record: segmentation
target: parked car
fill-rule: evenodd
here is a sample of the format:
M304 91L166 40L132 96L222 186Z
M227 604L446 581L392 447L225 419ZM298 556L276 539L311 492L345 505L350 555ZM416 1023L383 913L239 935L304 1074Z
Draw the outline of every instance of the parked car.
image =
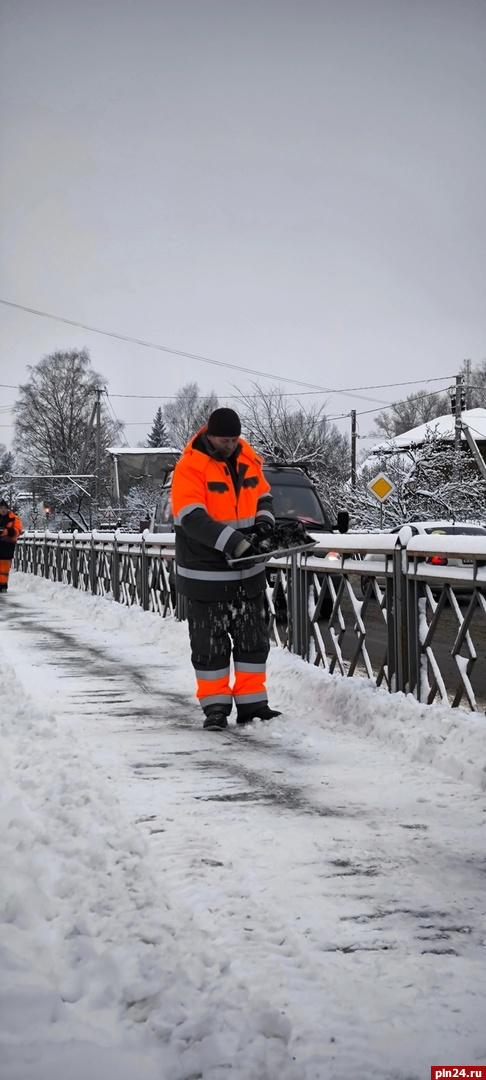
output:
M303 468L298 466L274 464L264 465L263 472L270 486L274 504L274 512L277 521L297 520L303 522L310 532L347 532L349 527L349 514L345 511L340 511L337 516L337 522L333 523L321 501L314 484ZM159 500L153 512L150 527L151 532L161 532L174 531L171 498L171 477L163 487Z
M419 521L405 522L386 531L390 534L398 534L405 525L409 526L413 536L424 535L449 535L486 536L486 527L467 523L440 520L438 521ZM435 565L444 566L458 566L471 565L473 560L453 557L444 557L439 553L425 558L425 562ZM386 560L384 556L370 554L364 556L363 562L373 562L377 572L374 574L380 587L384 586L386 579L379 573L385 569ZM361 589L364 594L369 579L369 575L361 575Z
M339 511L336 523L334 523L323 505L313 482L303 468L299 466L270 463L264 466L263 472L271 488L275 517L277 521L294 520L302 521L310 532L347 532L349 527L349 515L347 511Z

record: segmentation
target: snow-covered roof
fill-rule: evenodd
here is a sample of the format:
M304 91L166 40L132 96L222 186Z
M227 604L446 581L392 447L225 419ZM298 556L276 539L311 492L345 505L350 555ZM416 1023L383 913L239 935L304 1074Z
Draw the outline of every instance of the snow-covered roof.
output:
M370 454L391 453L422 445L427 438L434 435L448 441L452 441L455 436L455 416L450 413L440 417L435 418L395 437L387 439L374 445L370 450ZM461 419L470 429L476 440L486 440L486 408L475 408L461 412ZM464 431L460 438L465 439Z

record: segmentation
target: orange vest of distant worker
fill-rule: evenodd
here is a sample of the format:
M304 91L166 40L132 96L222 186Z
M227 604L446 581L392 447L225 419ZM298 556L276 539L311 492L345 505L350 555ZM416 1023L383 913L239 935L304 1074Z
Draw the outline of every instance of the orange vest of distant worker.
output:
M250 597L265 590L265 573L260 566L239 570L230 567L227 560L234 547L234 532L250 532L259 521L274 521L270 486L263 475L261 458L243 439L239 440L236 488L230 469L224 460L219 459L195 447L206 429L204 427L188 444L175 468L172 486L172 500L176 537L177 588L181 594L200 600L223 599L232 596L242 584Z
M13 511L9 511L6 515L0 515L0 590L5 591L7 587L11 563L15 548L15 543L22 530L22 524L19 518L15 515Z

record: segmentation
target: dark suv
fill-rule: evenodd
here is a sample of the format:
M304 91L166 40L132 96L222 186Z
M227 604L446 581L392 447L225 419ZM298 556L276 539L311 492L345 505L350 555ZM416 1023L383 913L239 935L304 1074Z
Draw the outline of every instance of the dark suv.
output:
M277 521L297 520L303 522L310 532L333 532L336 528L341 532L347 532L349 525L349 516L346 511L339 512L337 524L334 524L323 506L312 481L303 468L299 466L274 464L268 464L263 467L263 472L271 488L275 517ZM164 532L173 531L173 519L171 501L171 480L163 486L160 498L153 513L150 528L151 532Z
M304 523L310 532L332 532L336 528L345 533L349 525L349 516L344 512L339 513L337 526L333 522L322 504L313 482L301 466L269 464L263 467L264 474L271 487L274 513L277 521L298 520Z

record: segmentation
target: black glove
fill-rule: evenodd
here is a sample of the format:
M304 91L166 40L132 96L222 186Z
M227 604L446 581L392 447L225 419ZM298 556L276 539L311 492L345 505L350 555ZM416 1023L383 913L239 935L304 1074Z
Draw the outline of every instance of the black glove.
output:
M273 531L274 525L268 521L262 521L256 523L255 528L255 532L258 538L262 539L270 535Z

